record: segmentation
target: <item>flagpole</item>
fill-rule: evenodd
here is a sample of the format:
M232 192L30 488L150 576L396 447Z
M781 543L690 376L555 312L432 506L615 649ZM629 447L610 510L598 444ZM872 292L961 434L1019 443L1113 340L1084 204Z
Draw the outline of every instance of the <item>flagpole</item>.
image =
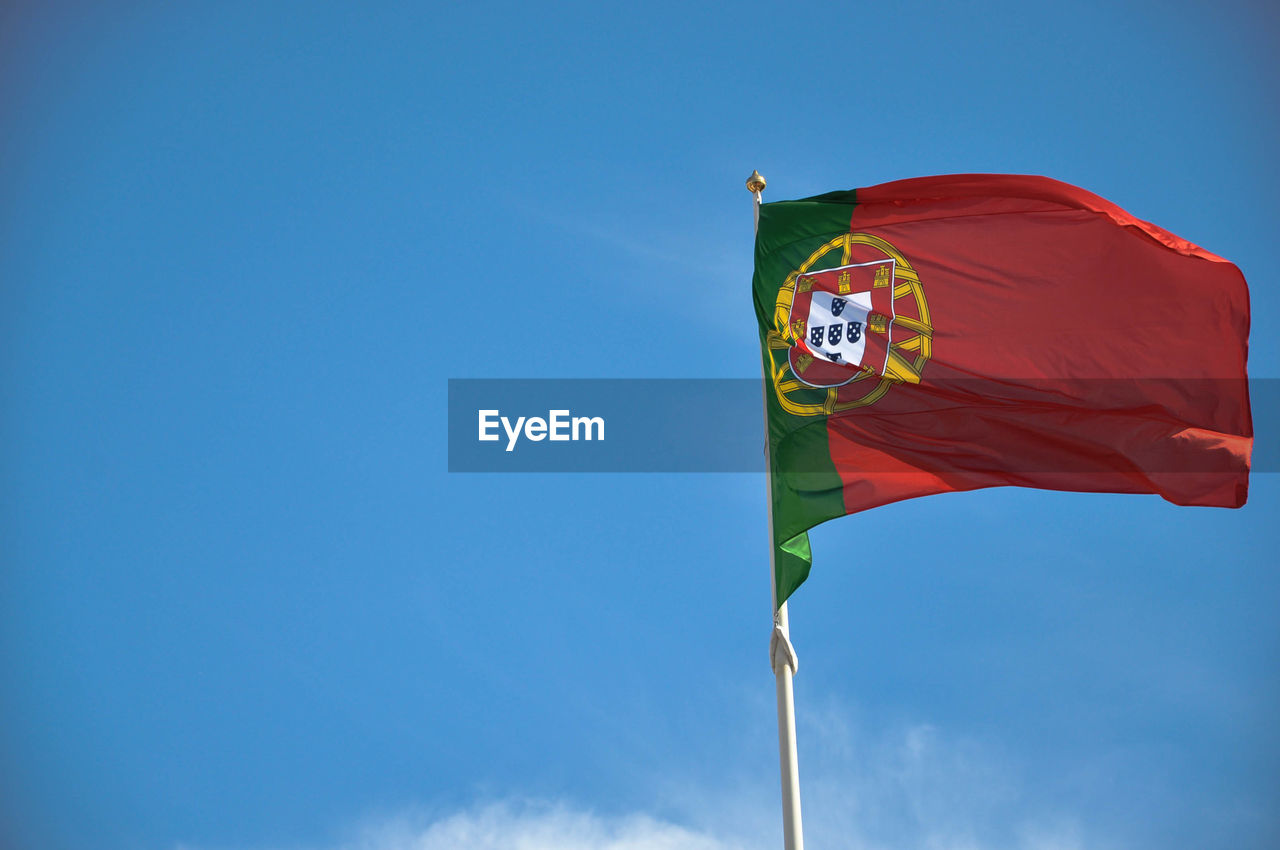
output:
M773 499L767 399L769 381L762 358L762 401L764 405L765 444L770 573L773 625L770 643L770 661L775 674L778 723L784 846L785 850L803 850L803 839L794 708L793 677L798 667L798 661L789 637L789 622L786 602L777 605L775 549L773 526ZM760 207L766 180L755 170L745 184L754 197L753 205L755 228L758 233Z

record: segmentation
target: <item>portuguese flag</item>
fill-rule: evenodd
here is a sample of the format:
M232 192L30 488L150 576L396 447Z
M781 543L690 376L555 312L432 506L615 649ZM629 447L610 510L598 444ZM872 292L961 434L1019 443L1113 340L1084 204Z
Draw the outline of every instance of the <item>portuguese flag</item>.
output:
M779 605L807 578L811 560L807 530L826 520L907 498L1005 485L1074 491L1154 493L1178 505L1238 507L1246 501L1252 434L1246 371L1249 307L1246 283L1236 266L1083 190L1042 176L955 175L912 179L800 200L762 204L756 241L753 292L763 354L774 525L776 598Z

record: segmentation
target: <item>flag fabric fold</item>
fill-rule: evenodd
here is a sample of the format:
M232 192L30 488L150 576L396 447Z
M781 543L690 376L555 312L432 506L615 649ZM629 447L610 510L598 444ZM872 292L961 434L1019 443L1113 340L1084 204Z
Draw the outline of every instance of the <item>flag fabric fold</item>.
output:
M953 175L915 179L761 206L752 286L764 360L774 524L776 598L779 605L806 579L811 561L807 530L826 520L912 497L997 486L1160 495L1174 504L1237 507L1246 500L1252 433L1246 370L1249 309L1246 283L1236 266L1082 189L1042 177L1011 175Z

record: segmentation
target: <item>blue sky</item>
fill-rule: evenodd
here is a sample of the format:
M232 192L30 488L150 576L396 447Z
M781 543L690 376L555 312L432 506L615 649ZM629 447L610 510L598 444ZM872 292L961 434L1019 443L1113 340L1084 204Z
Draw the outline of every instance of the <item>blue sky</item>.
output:
M754 475L465 475L446 472L446 379L478 377L754 377L759 361L750 297L751 211L743 179L758 167L776 200L938 172L1040 173L1083 186L1239 264L1252 288L1251 376L1277 377L1278 10L1267 3L700 4L5 3L0 23L0 845L18 850L397 850L472 847L752 850L780 845L763 480ZM1280 578L1275 569L1277 480L1262 473L1241 511L1178 509L1155 498L998 490L918 499L831 523L814 532L815 572L793 600L802 789L811 848L1268 848L1280 844ZM842 558L871 525L888 541L878 563ZM1277 412L1254 392L1259 459L1267 455ZM590 357L602 334L625 357Z

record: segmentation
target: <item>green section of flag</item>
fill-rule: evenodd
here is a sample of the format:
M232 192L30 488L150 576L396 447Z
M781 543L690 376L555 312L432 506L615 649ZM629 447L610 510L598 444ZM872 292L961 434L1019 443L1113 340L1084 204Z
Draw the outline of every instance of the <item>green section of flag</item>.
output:
M845 514L841 481L830 458L826 420L824 415L795 415L782 408L770 378L766 377L766 411L770 448L776 599L779 606L806 579L812 562L807 530L819 523ZM781 330L786 317L775 315L778 295L787 278L825 244L848 232L855 198L853 192L837 192L798 201L777 202L761 205L756 242L753 294L766 373L781 368L785 353L778 350L776 359L769 354L768 332ZM839 265L839 254L823 258L812 266L813 270Z

